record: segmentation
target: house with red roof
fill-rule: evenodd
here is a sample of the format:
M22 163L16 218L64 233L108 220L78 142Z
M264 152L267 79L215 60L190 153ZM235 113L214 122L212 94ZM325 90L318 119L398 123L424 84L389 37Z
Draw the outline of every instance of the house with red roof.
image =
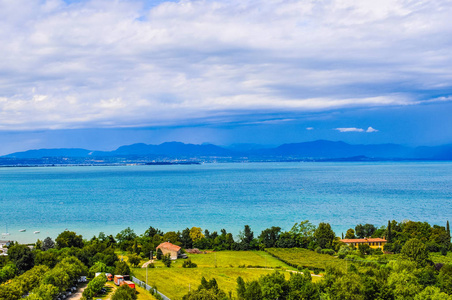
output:
M183 254L181 252L181 247L173 244L169 242L165 242L156 247L157 251L160 248L163 254L163 255L170 254L172 260L176 260L178 258L183 256Z
M383 248L383 247L387 242L387 240L380 238L366 238L362 239L341 239L341 242L345 243L345 244L357 247L361 244L367 244L372 248L376 249L377 248Z

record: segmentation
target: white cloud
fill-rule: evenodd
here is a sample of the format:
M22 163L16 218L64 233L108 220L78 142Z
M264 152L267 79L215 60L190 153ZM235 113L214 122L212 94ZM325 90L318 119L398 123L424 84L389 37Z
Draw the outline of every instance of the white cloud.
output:
M368 133L377 132L380 131L371 127L368 127L366 131Z
M344 128L336 128L334 129L340 132L364 132L368 133L377 132L380 131L371 127L368 127L367 130L366 130L362 128L351 127L348 127Z
M111 1L101 0L79 1L69 5L60 0L0 0L0 74L0 130L26 129L164 125L183 124L206 119L220 123L229 116L240 117L241 113L317 111L358 107L419 104L430 100L419 100L418 91L450 90L452 75L452 44L443 37L452 35L450 20L452 4L445 0L434 0L424 3L397 0L371 1L333 0L329 1L275 0L258 2L250 0L164 2L146 11L139 1ZM444 96L434 101L452 101L452 97Z
M307 127L306 130L311 131L309 130L314 130L314 127Z
M360 128L351 127L349 128L335 128L335 130L337 130L341 132L364 132L364 129Z

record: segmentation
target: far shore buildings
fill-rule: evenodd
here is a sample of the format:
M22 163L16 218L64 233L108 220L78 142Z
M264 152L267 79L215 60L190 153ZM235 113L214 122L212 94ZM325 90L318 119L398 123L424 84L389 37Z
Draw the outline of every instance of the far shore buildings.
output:
M169 253L172 260L176 260L178 258L184 258L187 256L186 255L181 253L181 247L173 244L169 242L164 242L155 248L158 249L156 250L161 249L161 250L164 256L165 255Z
M366 244L370 246L370 248L380 248L382 249L387 242L387 240L380 238L365 238L361 239L341 239L341 242L351 246L357 247L361 244Z

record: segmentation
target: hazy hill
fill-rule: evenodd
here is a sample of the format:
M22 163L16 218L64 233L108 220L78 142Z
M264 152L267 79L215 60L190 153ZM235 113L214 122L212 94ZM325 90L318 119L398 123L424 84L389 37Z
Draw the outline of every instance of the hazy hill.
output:
M339 141L318 140L318 141L285 144L271 148L264 148L254 144L244 144L234 145L229 148L221 147L211 144L203 144L199 145L176 142L169 142L158 145L152 145L141 143L123 146L113 151L95 151L84 149L43 149L12 153L3 157L11 159L34 159L54 157L83 158L108 157L140 157L169 158L173 159L180 158L200 159L220 157L237 159L262 160L321 159L348 159L356 157L362 160L369 159L419 159L442 160L452 160L452 144L432 147L410 147L394 144L354 145Z

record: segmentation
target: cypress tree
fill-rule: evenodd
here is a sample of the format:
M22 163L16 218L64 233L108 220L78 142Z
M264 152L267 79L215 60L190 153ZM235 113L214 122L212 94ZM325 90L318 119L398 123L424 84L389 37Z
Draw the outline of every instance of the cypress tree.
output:
M450 244L451 235L450 234L450 230L449 221L447 220L446 228L448 236L448 243Z
M391 227L391 223L388 219L387 235L387 239L386 237L388 243L391 243L392 241L392 234Z

